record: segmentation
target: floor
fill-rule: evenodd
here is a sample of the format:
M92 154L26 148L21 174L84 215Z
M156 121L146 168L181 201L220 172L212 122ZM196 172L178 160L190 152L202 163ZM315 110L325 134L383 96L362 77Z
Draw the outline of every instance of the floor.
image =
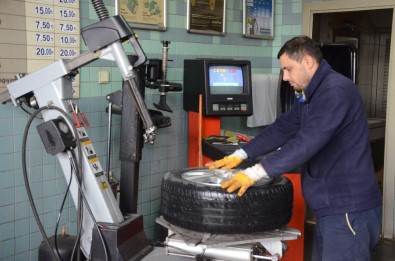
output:
M371 256L371 261L395 261L395 240L382 239L379 243L372 251ZM311 257L312 248L314 233L314 224L306 223L305 226L305 256L304 261L315 261L311 259Z

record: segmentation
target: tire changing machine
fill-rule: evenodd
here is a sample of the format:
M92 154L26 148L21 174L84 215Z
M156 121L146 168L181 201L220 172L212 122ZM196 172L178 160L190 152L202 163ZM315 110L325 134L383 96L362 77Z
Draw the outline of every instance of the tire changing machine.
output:
M289 227L264 232L249 234L215 234L199 232L178 227L168 222L162 217L156 219L157 223L168 229L168 235L165 242L166 248L166 254L180 257L191 258L198 260L244 261L259 260L269 260L274 261L288 259L283 257L288 248L286 241L296 241L301 235L300 230ZM196 123L199 116L197 112L189 112L188 167L198 167L198 150L197 145L199 141L196 137L199 137ZM220 117L203 117L202 122L202 130L203 136L215 135L219 135L220 129ZM299 253L289 256L290 260L303 261L303 250L298 249ZM293 216L290 224L295 223L295 219L294 214L299 211L302 204L298 204L296 212L294 205ZM203 155L203 164L212 160L208 157ZM301 196L298 196L294 203L301 201ZM291 179L291 180L295 188L295 179ZM304 223L304 215L302 217Z
M286 240L295 240L301 235L300 231L292 228L288 228L278 229L271 231L249 234L213 234L193 231L175 226L169 223L161 217L155 221L169 230L169 234L166 240L166 255L172 255L193 258L200 260L245 261L256 260L268 260L275 261L280 260L287 249Z
M175 226L160 217L156 221L170 231L167 240L167 253L173 255L190 256L202 256L214 260L240 261L245 260L264 260L303 261L304 257L304 221L305 203L302 196L300 175L293 173L283 175L291 180L294 190L294 197L292 218L288 225L290 227L260 233L224 235L203 233L184 229ZM210 107L206 98L210 94L209 87L200 86L207 82L194 77L200 73L195 70L188 70L184 68L184 108L188 113L188 167L200 167L209 161L221 159L240 147L227 145L225 150L216 150L201 138L220 135L220 116L248 116L240 112L235 112L231 115L228 111L221 115L217 114L203 113L204 109ZM244 168L249 167L257 162L246 160L239 167ZM197 99L196 94L202 95L202 101L197 102L190 99ZM189 105L191 104L199 104L199 108ZM283 256L286 250L288 255ZM285 239L290 241L285 243Z

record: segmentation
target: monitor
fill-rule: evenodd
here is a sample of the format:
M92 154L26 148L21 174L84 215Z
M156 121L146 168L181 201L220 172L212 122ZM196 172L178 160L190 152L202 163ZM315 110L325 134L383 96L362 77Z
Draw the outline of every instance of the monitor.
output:
M244 60L222 59L188 59L184 61L184 104L183 106L186 111L193 111L198 112L198 101L200 93L203 98L203 114L207 116L247 116L252 114L251 70L251 66L250 61Z
M211 95L220 94L218 95L225 94L242 94L243 92L244 81L243 80L243 72L241 66L227 65L211 65L209 68L209 90Z

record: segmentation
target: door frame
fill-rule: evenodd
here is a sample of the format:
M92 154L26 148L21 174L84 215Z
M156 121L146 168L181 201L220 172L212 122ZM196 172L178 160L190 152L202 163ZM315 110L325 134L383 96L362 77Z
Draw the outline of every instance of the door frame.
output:
M388 38L391 38L391 32L384 30L379 30L375 34L374 39L375 37L375 44L379 42L379 47L374 50L374 54L373 65L375 68L372 79L372 94L371 103L372 105L370 111L371 115L375 115L372 117L381 118L386 115L386 111L384 112L376 108L383 107L383 89L377 88L383 83L385 70L384 69L385 64L384 61L385 49L382 42L388 40Z
M395 131L390 131L395 129L395 75L390 73L388 81L387 110L386 117L385 140L384 163L383 201L383 209L382 234L384 238L394 238L395 230L394 223L395 215L394 217L395 181L395 153ZM302 34L312 37L313 23L314 14L338 12L359 11L364 11L382 9L393 9L393 14L391 36L392 39L390 49L389 73L395 71L395 0L361 0L357 1L347 0L331 0L333 1L315 2L307 2L303 3Z

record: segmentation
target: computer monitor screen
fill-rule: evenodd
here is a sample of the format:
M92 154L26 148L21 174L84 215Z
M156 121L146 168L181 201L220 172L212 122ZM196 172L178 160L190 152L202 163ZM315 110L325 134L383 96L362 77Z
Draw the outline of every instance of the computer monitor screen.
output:
M210 94L216 95L216 94L220 95L235 94L242 94L244 87L243 75L243 71L241 66L224 65L209 65L209 82Z
M199 100L200 94L202 97L202 111L205 116L248 116L252 114L251 70L251 62L247 60L219 59L200 58L196 59L188 59L184 60L184 77L183 104L183 108L187 111L199 112L200 108Z

